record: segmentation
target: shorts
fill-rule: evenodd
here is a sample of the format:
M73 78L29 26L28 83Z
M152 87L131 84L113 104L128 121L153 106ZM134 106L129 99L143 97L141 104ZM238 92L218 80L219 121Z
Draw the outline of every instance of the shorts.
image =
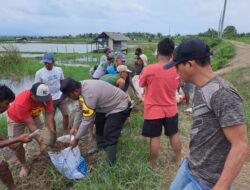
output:
M18 123L12 120L7 116L8 133L9 140L10 139L15 138L23 134L24 134L24 130L26 126L26 124L24 123ZM38 129L43 129L41 128L45 127L44 122L42 118L42 116L39 116L34 118L33 117L35 125Z
M146 120L145 118L144 123L142 133L143 136L148 137L157 137L161 136L162 131L162 127L164 127L164 134L167 136L171 136L177 133L178 131L178 112L175 116L151 120Z
M68 104L66 98L65 100L61 100L60 99L56 100L53 100L54 113L54 115L58 107L63 116L65 115L69 115L69 111Z

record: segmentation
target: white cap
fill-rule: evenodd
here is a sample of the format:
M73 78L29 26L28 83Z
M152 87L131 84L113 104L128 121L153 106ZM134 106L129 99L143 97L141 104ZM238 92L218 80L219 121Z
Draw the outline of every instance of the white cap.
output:
M117 68L117 72L121 72L125 71L128 72L132 72L132 71L128 69L126 65L119 65Z
M50 99L49 87L45 84L38 82L39 83L35 83L32 87L30 91L31 91L33 95L35 95L38 101L41 102L48 102Z
M146 66L147 66L148 63L148 59L146 55L144 54L142 54L139 56L142 61L143 61L145 67Z

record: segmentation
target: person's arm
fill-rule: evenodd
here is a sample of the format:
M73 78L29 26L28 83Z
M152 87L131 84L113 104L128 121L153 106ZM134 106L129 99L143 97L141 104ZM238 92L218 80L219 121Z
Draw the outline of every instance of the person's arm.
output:
M214 190L228 190L229 186L231 185L233 181L239 173L242 167L248 156L249 150L249 146L247 134L247 130L246 125L241 124L243 125L238 125L229 127L225 127L224 126L223 131L227 139L230 143L231 144L231 148L226 160L223 170L219 179L215 185L213 189Z
M31 117L29 117L29 118L24 121L24 122L27 126L30 132L34 132L37 128L35 125L34 119ZM41 145L42 144L41 139L39 136L34 137L34 139Z
M27 118L24 122L27 126L30 132L34 132L37 128L35 125L34 119L32 117L28 117L30 118Z
M54 125L54 116L53 111L51 111L45 110L45 115L47 126L50 130L51 132L56 133L56 129Z
M146 85L147 77L146 72L146 68L144 68L141 73L139 77L139 86L141 87L145 87Z
M71 132L74 136L75 138L71 141L69 146L70 146L74 147L78 145L79 139L83 136L87 134L88 128L93 122L95 117L95 111L89 108L88 107L89 111L88 113L86 112L87 114L84 113L83 114L83 110L81 115L82 119L82 120L80 124L80 127L74 128L72 128ZM83 115L83 117L82 118L82 113Z
M31 141L30 137L29 139L29 134L23 134L21 135L16 138L12 139L8 139L2 140L2 139L1 137L0 144L0 148L1 148L17 143L21 142L26 143Z
M64 79L64 74L62 69L60 68L59 67L60 71L60 85Z
M116 86L121 89L123 89L125 85L125 80L121 78L119 78L116 83Z
M135 95L137 96L138 94L133 84L132 79L130 76L128 76L130 81L130 85Z
M42 81L40 77L40 72L38 70L35 75L35 83L39 82L43 82Z
M76 106L76 110L73 123L72 129L74 129L78 130L79 127L81 123L82 119L83 112L82 109L82 105L81 107L80 103Z

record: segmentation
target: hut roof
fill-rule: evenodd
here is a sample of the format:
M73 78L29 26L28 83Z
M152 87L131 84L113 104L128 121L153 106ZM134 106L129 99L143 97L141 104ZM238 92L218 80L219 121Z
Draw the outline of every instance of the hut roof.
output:
M114 40L115 41L126 41L131 40L129 38L124 35L120 33L112 32L104 32L97 37L97 38L104 33L105 34L110 38Z

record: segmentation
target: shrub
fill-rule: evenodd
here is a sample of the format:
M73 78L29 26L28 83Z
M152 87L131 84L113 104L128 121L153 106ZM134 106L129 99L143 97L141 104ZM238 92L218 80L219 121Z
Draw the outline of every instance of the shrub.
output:
M19 64L21 61L21 55L18 48L13 45L9 44L10 45L5 45L3 46L2 44L2 47L5 51L0 54L0 64L5 64L3 65L10 64Z

